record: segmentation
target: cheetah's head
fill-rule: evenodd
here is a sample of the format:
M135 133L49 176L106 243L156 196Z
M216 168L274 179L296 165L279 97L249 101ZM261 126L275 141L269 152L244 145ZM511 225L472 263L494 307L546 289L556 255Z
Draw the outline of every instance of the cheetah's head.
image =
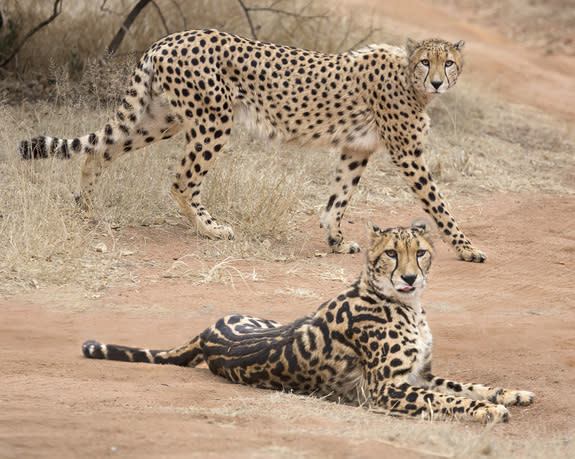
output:
M440 39L430 39L419 42L408 38L406 46L409 62L409 68L412 85L417 91L432 94L437 94L444 93L455 84L463 66L463 59L462 52L464 45L464 41L460 41L454 44Z
M419 301L428 276L434 251L430 237L430 229L427 221L419 220L413 223L411 227L399 227L382 230L375 226L372 222L368 222L368 231L370 242L364 269L364 279L369 289L382 296L408 304L414 304Z

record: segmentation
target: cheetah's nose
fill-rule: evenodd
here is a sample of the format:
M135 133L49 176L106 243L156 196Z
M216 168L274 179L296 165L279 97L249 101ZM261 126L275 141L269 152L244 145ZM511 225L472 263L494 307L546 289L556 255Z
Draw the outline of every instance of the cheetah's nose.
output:
M443 81L431 81L432 86L437 90L443 83Z
M406 282L408 285L413 286L414 283L417 277L416 273L415 275L403 275L401 276L402 280Z

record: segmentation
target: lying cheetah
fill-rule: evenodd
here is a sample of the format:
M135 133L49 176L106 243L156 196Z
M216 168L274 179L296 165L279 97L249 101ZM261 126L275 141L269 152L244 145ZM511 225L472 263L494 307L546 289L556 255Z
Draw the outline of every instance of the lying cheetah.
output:
M369 244L362 272L358 280L337 296L321 305L316 312L283 326L273 321L240 315L224 317L183 346L169 350L151 350L86 341L82 347L84 355L89 358L176 365L193 367L205 360L212 372L237 383L314 395L344 402L382 408L392 413L430 418L455 418L485 422L507 421L509 414L505 405L526 405L532 403L534 395L530 392L487 387L479 384L459 383L434 376L431 372L432 338L421 303L421 298L431 264L433 253L427 225L381 230L368 222Z
M97 132L71 139L41 136L20 143L20 154L26 159L54 156L67 158L80 153L88 154L81 176L80 205L90 207L94 186L104 167L124 154L184 131L187 145L171 190L183 213L203 235L212 238L233 238L233 229L218 224L200 201L201 186L217 155L228 141L233 122L243 121L271 138L278 137L306 145L325 144L340 148L341 155L321 220L331 249L341 254L360 251L357 243L345 240L339 227L346 208L372 153L379 148L386 148L402 176L437 224L444 240L466 261L483 262L486 258L464 235L450 213L430 175L423 158L429 119L424 108L437 95L445 92L455 84L462 69L463 40L453 44L436 38L419 42L408 40L406 50L382 44L353 52L328 54L255 41L215 30L193 30L167 36L151 46L141 59L131 78L130 85L113 121Z

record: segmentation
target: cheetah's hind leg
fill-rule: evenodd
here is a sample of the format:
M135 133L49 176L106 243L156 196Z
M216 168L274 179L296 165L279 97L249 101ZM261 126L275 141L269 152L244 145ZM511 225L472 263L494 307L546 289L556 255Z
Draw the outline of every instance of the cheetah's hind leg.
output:
M335 172L335 176L331 184L329 194L330 197L321 217L321 225L325 230L329 245L332 251L336 253L356 253L360 251L360 246L356 242L345 240L340 228L341 222L350 199L358 184L362 174L366 166L371 153L366 151L357 151L344 148L341 154L339 163Z
M185 155L182 159L178 173L171 189L172 194L178 203L181 211L196 227L199 233L211 239L234 239L234 234L231 228L217 223L215 219L202 204L200 199L201 187L205 176L213 166L216 156L223 148L230 136L232 121L232 109L226 111L222 110L215 116L207 106L193 114L187 113L186 118L193 117L193 122L187 118L184 122L184 128L186 139Z

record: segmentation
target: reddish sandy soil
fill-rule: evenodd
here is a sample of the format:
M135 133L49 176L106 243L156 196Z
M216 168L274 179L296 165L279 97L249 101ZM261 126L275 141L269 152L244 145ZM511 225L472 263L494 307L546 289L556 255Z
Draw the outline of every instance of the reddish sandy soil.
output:
M439 10L431 6L433 2L417 0L340 0L343 9L352 11L355 16L361 17L361 11L373 13L367 16L370 24L401 36L411 36L416 39L421 39L438 36L446 39L457 40L464 39L466 43L465 54L466 60L465 77L480 84L487 90L503 97L508 101L517 104L534 106L557 117L571 122L575 121L575 105L564 101L575 100L575 60L573 56L555 55L543 55L539 50L527 48L502 36L498 31L464 21L464 13L455 11L450 15L444 10Z
M198 251L210 241L200 240L184 225L121 229L120 241L135 250L125 258L134 265L134 283L105 290L94 298L74 289L44 289L1 300L0 457L73 456L172 456L176 455L253 456L303 455L336 457L398 455L419 455L377 441L377 436L358 437L347 420L351 407L318 408L319 403L307 408L305 400L287 396L274 398L271 392L229 384L204 368L192 369L88 360L81 356L80 345L86 339L163 348L181 344L227 313L242 312L287 322L304 315L345 287L345 283L321 275L340 268L349 281L359 274L362 255L314 257L326 248L315 216L300 218L311 235L294 262L233 261L229 264L244 274L255 272L259 281L234 279L234 283L197 285L187 278L168 278L163 276L175 259ZM459 262L443 243L437 242L438 253L424 299L435 341L435 372L455 379L532 390L538 398L532 407L512 409L512 421L491 431L500 439L523 439L526 435L572 437L575 424L575 310L574 306L575 197L554 195L486 195L451 201L470 238L489 255L485 265ZM512 101L534 105L566 120L573 120L573 104L564 108L564 100L573 100L573 78L561 69L574 67L573 58L544 58L501 38L493 31L480 30L418 4L416 17L406 17L407 6L418 3L397 1L379 7L407 35L421 30L468 40L468 61L478 77ZM382 227L408 223L422 213L414 205L368 212L357 208L352 214L355 224L346 223L346 233L365 246L363 223L369 217ZM390 418L369 414L369 428L387 432ZM301 288L318 298L284 294L289 288ZM564 59L570 67L556 66L553 59ZM191 260L190 267L200 269L202 260ZM453 425L462 432L478 426ZM436 31L427 27L430 22L442 24ZM569 98L560 94L561 87L572 92ZM519 87L530 84L529 93Z

